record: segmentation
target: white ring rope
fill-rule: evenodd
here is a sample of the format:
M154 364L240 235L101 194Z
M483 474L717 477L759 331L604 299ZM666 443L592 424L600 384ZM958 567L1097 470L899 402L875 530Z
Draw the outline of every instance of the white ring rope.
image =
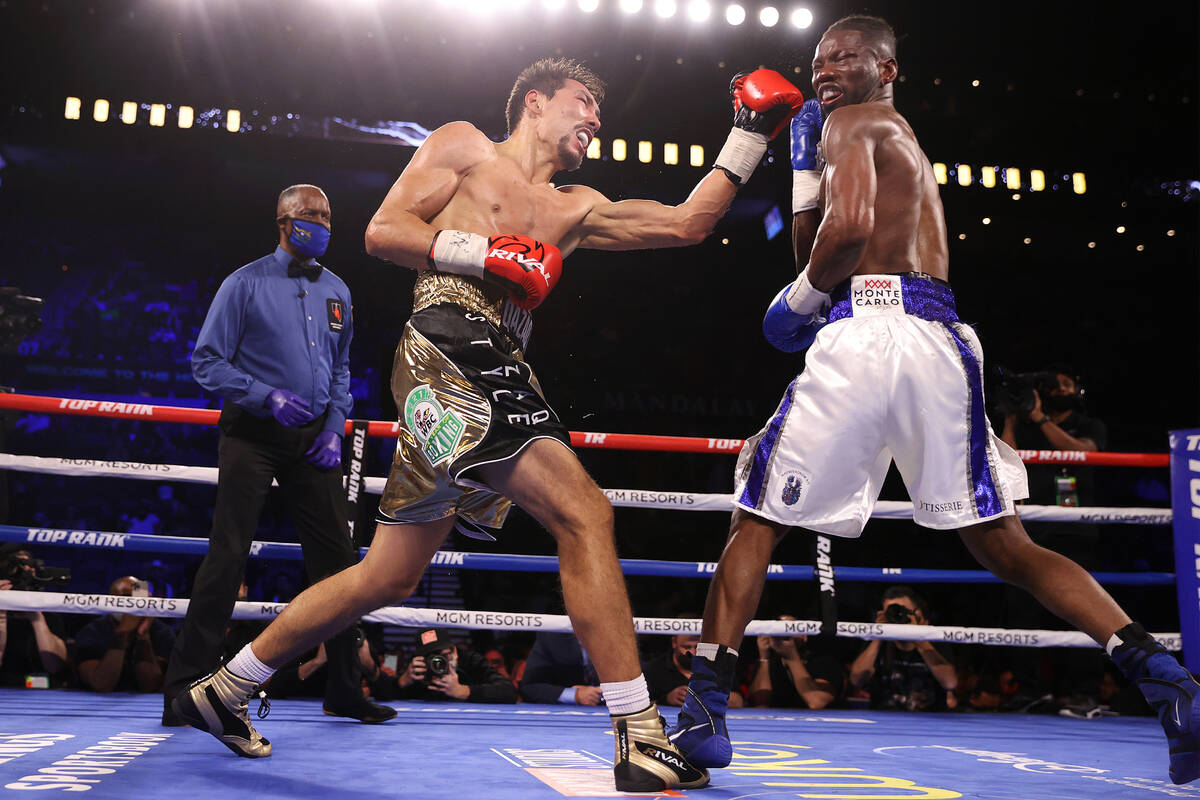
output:
M39 457L0 453L0 469L82 477L115 477L148 480L216 484L218 471L216 467L199 467L135 462ZM1019 505L1019 514L1025 520L1104 524L1171 525L1173 518L1170 508L1102 507L1083 507ZM665 508L688 511L731 511L733 507L732 494L724 494L626 489L603 489L613 506L636 508ZM878 501L872 514L875 519L912 519L912 502ZM363 477L364 491L377 495L382 493L385 478Z
M876 623L872 622L837 622L838 637L1008 646L1049 647L1099 647L1095 641L1082 632ZM531 613L417 608L390 605L361 617L367 621L410 627L436 627L543 632L573 632L568 616ZM96 594L17 591L0 591L0 609L65 613L117 613L164 618L184 618L189 603L188 599L120 596ZM751 620L746 629L745 636L784 636L817 635L822 627L819 621ZM692 619L636 617L634 621L636 633L666 635L701 634L702 620ZM274 619L288 604L240 601L235 604L233 619ZM1176 632L1151 634L1169 650L1178 651L1182 648L1181 635Z

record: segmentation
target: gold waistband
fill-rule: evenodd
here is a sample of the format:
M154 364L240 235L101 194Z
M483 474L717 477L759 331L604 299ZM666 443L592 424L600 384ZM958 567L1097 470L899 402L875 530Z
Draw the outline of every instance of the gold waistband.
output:
M505 295L502 289L497 287L483 286L469 278L454 274L443 273L427 270L419 275L414 287L413 313L440 303L451 303L480 314L498 329L501 327L501 316Z

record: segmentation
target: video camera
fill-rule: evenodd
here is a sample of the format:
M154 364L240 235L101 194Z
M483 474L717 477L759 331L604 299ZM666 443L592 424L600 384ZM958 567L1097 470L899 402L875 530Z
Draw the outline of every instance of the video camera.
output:
M13 590L34 591L64 587L70 582L71 572L69 568L46 567L41 559L36 559L21 550L4 557L0 564L0 578L10 580Z
M41 329L43 322L41 315L43 299L22 295L18 287L0 287L0 353L15 353L19 344L27 337Z
M990 405L1000 414L1015 414L1026 417L1035 407L1035 391L1044 401L1058 386L1057 373L1045 372L1014 373L1001 366L995 366L987 393Z

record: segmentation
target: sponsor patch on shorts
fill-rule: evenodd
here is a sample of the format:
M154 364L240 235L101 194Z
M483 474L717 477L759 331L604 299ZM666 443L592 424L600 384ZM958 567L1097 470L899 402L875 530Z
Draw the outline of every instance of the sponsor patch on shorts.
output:
M851 278L850 299L852 314L856 317L889 314L905 314L901 276L897 275L856 275Z
M780 498L784 505L791 507L801 501L809 483L808 475L795 471L789 471L783 475L783 485L780 492Z
M411 390L405 401L403 412L408 429L413 434L431 465L435 466L448 459L455 451L465 432L465 425L461 417L452 409L444 409L438 401L431 387L426 383Z

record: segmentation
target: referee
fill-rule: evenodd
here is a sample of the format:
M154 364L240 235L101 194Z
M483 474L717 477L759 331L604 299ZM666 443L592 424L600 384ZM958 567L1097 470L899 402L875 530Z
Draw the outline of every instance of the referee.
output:
M330 201L319 187L301 184L285 188L277 200L276 221L279 243L274 252L235 271L220 286L204 321L191 362L196 382L224 401L219 421L218 488L208 551L195 578L186 619L174 645L164 683L163 725L183 725L169 706L174 696L219 667L226 632L264 502L274 479L287 497L296 524L309 580L314 583L358 561L351 541L340 466L344 424L353 404L349 391L349 352L352 335L351 296L345 283L315 260L325 252L331 233ZM326 641L327 669L324 713L378 724L397 715L394 709L368 701L363 695L354 631L352 627Z

